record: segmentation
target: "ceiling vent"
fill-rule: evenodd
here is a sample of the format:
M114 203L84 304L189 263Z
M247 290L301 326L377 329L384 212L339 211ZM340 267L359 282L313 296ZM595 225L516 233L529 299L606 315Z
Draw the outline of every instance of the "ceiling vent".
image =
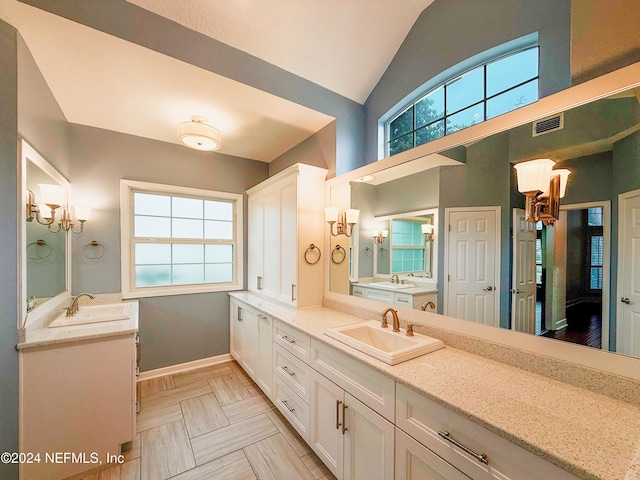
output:
M564 123L564 112L556 115L549 117L533 122L533 127L532 131L533 137L563 129Z

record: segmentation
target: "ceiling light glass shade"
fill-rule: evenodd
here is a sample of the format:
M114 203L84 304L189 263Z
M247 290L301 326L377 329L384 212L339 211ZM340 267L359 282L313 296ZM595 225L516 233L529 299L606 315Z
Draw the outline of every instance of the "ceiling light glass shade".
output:
M358 222L359 216L360 211L357 209L348 209L345 211L346 217L346 223L349 224L355 224Z
M76 219L79 221L85 221L89 220L90 216L91 209L90 207L76 206L74 207Z
M54 206L57 208L65 204L65 200L66 192L65 188L59 185L49 184L38 184L41 193L40 197L40 201L45 204Z
M550 176L552 168L556 163L549 159L538 159L520 163L513 166L517 172L518 189L520 193L533 192L542 192L548 189Z
M177 131L178 141L182 144L190 148L203 151L211 151L219 149L221 145L221 132L214 127L208 124L206 117L193 116L191 122L184 122L179 124Z
M557 175L560 176L560 190L559 197L564 198L568 181L568 177L571 173L571 171L567 169L558 169L556 170L552 170L551 175L553 176Z
M325 221L328 223L333 222L337 222L338 216L338 208L336 207L329 206L324 208L325 214Z

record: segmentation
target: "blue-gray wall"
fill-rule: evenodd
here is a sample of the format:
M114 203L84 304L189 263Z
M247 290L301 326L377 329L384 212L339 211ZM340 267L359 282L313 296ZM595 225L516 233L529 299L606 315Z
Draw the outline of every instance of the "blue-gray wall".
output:
M411 95L416 89L442 72L479 53L526 35L538 32L540 48L540 96L543 97L570 87L571 0L455 0L437 0L420 15L389 66L365 103L364 147L364 163L370 163L378 160L378 122L380 117Z
M212 152L199 152L182 146L86 126L72 124L70 128L71 172L70 178L75 198L81 203L93 206L91 220L86 224L84 233L72 236L73 294L82 292L103 293L120 292L120 178L243 194L247 189L268 177L268 164ZM222 354L229 352L229 298L226 292L140 299L140 333L142 344L142 356L141 367L143 371ZM105 246L107 254L99 260L88 260L82 256L82 248L94 239ZM245 229L246 233L246 204L245 200ZM246 259L246 246L243 254Z
M269 163L269 176L272 176L288 167L297 163L303 163L328 169L327 178L332 178L336 176L335 166L336 138L336 129L334 121L316 133L281 155L276 159Z
M18 210L17 153L17 112L18 104L17 95L18 81L17 58L17 31L4 22L0 20L0 97L2 101L0 105L0 203L4 206L0 211L0 220L3 226L0 232L0 273L0 351L0 452L18 452L18 353L15 348L18 338L17 332L18 310L18 236L16 214ZM0 478L9 480L18 478L18 465L0 463Z

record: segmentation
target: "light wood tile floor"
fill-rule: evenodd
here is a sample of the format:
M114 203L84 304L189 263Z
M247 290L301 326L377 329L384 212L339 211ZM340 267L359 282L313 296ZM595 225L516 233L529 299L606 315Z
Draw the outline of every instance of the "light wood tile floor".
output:
M137 433L132 449L126 452L124 464L100 471L95 471L82 477L74 476L73 480L251 480L327 480L335 478L310 448L281 415L274 406L235 361L179 374L144 381L141 386L141 411L137 418Z

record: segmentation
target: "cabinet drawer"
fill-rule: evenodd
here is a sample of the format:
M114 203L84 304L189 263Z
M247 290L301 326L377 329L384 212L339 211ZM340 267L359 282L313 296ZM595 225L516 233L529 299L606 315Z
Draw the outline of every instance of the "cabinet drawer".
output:
M455 467L475 480L516 480L520 479L543 480L576 480L576 477L480 426L398 383L396 403L396 425ZM486 465L470 453L455 445L451 440L456 441L478 455L486 455ZM442 436L445 432L449 433L449 441Z
M309 363L310 355L310 338L307 334L300 331L281 321L276 321L274 329L274 342L282 347L286 350L307 363Z
M273 369L275 374L294 392L298 395L308 404L310 401L310 377L309 366L288 352L284 350L281 346L276 344L274 350L274 356Z
M329 379L372 409L390 421L394 422L395 408L395 381L387 376L348 356L327 345L315 340L311 340L311 355L312 359L310 365L317 371Z
M409 294L397 293L395 293L395 305L402 306L409 308L413 308L413 296Z
M297 395L282 382L277 375L274 379L274 394L273 399L274 403L279 410L305 441L309 443L309 406Z
M365 291L365 289L359 286L353 286L352 289L352 295L355 296L360 297L364 297L366 296Z
M372 288L365 288L366 297L375 300L381 301L387 303L394 304L394 292L390 291L386 291Z

